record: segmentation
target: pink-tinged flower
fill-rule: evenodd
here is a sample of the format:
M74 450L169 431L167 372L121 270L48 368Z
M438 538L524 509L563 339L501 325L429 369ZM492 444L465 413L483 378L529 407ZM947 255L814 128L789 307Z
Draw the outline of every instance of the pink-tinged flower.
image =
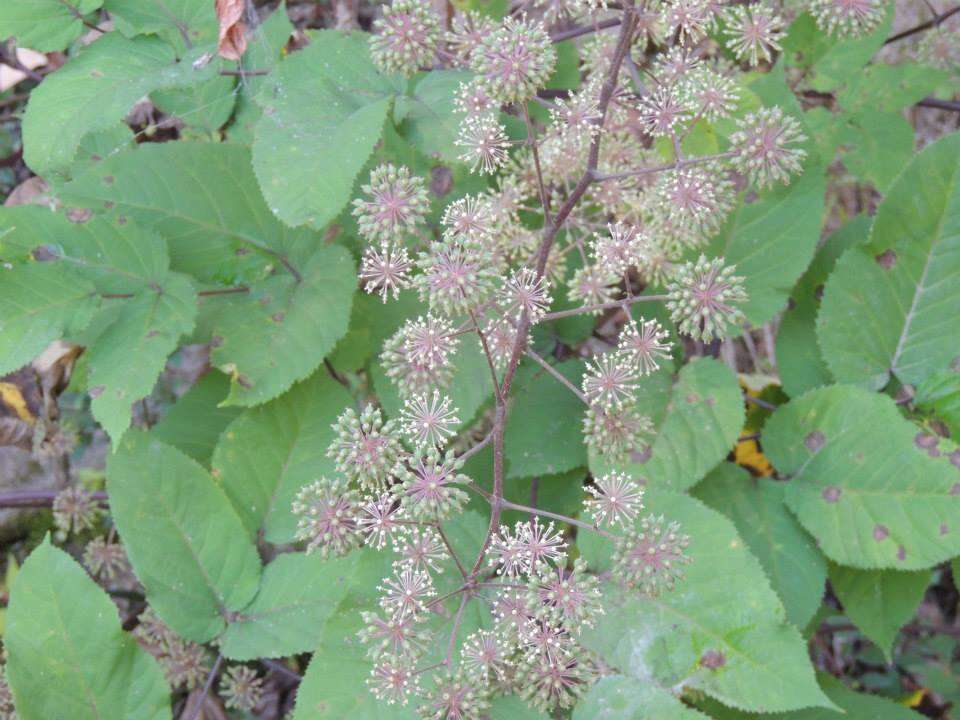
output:
M403 505L413 517L425 520L441 520L460 510L468 499L466 493L457 486L471 482L468 477L458 472L459 464L449 452L442 460L436 452L420 453L412 462L410 468L405 470L402 476Z
M76 533L93 528L103 511L94 499L92 493L80 486L73 486L61 490L54 499L52 507L54 522L58 529L65 533L72 532Z
M538 517L534 516L533 521L523 522L518 522L515 527L515 533L518 543L525 553L527 571L539 564L546 561L561 562L566 556L565 550L566 545L560 532L554 529L554 524L551 520L546 526L541 524Z
M680 124L691 118L691 109L675 89L661 85L647 95L641 98L639 102L640 119L645 131L653 137L669 137Z
M345 409L333 426L336 437L327 450L326 456L334 460L336 470L366 489L373 490L384 488L398 468L399 459L403 451L397 427L393 421L384 422L380 410L368 404L359 416L353 408Z
M508 656L509 652L503 638L497 633L485 630L480 630L467 637L461 649L461 655L466 672L484 684L492 678L500 678L511 663Z
M428 314L406 322L404 326L404 347L411 360L431 368L444 367L449 364L449 357L456 351L459 341L450 322L443 318Z
M485 84L479 78L467 83L461 83L456 94L454 105L456 111L462 114L468 119L477 119L491 115L497 111L499 103L492 97Z
M550 37L541 22L506 17L502 27L486 36L474 53L472 67L481 76L490 95L503 103L524 102L532 97L546 82L553 70L556 60L556 52Z
M402 567L397 568L393 577L385 578L382 585L377 588L382 594L380 605L385 611L395 615L424 613L426 604L436 594L431 576L429 572L410 567Z
M527 624L525 630L520 639L523 644L525 654L539 659L565 655L571 643L570 633L560 623L555 624L539 618Z
M419 618L414 612L394 612L385 617L373 612L361 612L364 628L357 634L360 640L369 645L368 655L376 661L384 657L409 659L417 656L426 649L431 638L431 632L418 626Z
M419 255L418 263L423 272L415 280L421 299L430 303L431 311L453 316L465 314L485 300L493 290L497 275L490 253L480 245L467 245L453 238L433 243L428 251Z
M561 145L575 144L584 144L601 132L601 115L599 111L599 84L595 81L586 84L582 90L574 93L567 99L558 99L550 112L551 119L561 139Z
M499 294L500 306L518 321L522 314L526 313L531 324L536 324L541 320L552 302L549 292L549 283L542 278L538 277L535 271L526 267L515 271L504 281L504 285Z
M670 6L665 15L670 35L677 34L678 40L681 45L693 44L701 40L715 23L713 0L672 0Z
M425 695L424 702L419 709L421 716L427 720L480 720L489 708L489 703L483 690L475 684L463 673L446 671L435 676L434 685Z
M391 164L377 166L371 173L369 183L361 187L367 198L353 200L353 214L357 219L358 229L363 237L371 242L378 241L383 243L401 239L403 234L414 232L429 210L429 197L422 179L411 175L406 167L397 167Z
M364 538L366 544L380 550L406 526L402 523L403 513L399 504L391 493L384 492L376 496L372 496L364 499L359 508L356 522L358 531Z
M816 20L819 27L832 35L854 37L858 37L873 31L885 17L886 3L882 0L810 0L810 11Z
M490 16L473 10L468 10L461 12L457 12L452 21L452 27L446 36L448 44L456 59L457 64L463 67L469 66L474 53L486 36L495 31L497 25Z
M493 218L488 200L475 196L468 195L449 204L445 210L441 221L444 228L445 235L451 238L459 238L470 243L482 242L488 239L493 231Z
M608 225L608 233L595 235L592 245L593 254L599 266L612 276L622 276L629 268L642 263L648 239L634 226L618 222Z
M740 60L748 60L751 65L757 65L760 57L768 62L772 61L773 52L782 50L780 43L784 35L783 29L784 23L782 18L770 8L760 5L755 6L740 6L729 9L725 16L726 33L730 38L728 46Z
M709 234L717 230L724 220L732 207L732 186L715 166L685 168L665 173L661 176L658 188L658 193L666 210L667 218L677 226L694 228L698 232Z
M673 85L684 79L700 67L701 60L696 53L684 47L675 46L658 56L655 68L655 73L658 80L665 85Z
M595 358L583 378L582 390L591 405L595 404L605 409L619 407L625 403L631 402L638 385L638 376L631 362L618 352L606 353Z
M424 321L422 317L415 320L408 320L403 327L387 340L384 344L380 359L384 372L398 388L401 397L408 397L414 394L425 393L437 387L446 387L452 376L452 368L446 353L452 352L458 342L455 336L440 334L433 337L442 343L432 346L428 337L416 335L425 328L415 327Z
M560 623L578 634L581 627L592 627L596 618L604 612L601 602L602 597L598 587L599 581L597 577L586 573L586 564L582 558L578 558L571 569L540 564L537 568L531 584L532 599L541 606L544 611L541 616Z
M644 491L631 477L624 473L612 472L594 480L594 484L586 486L586 490L592 497L583 503L597 525L618 525L625 528L631 525L643 507Z
M682 91L687 105L694 109L696 114L712 122L728 116L736 109L739 98L739 92L736 84L733 80L706 66L701 66L684 81Z
M922 38L918 47L918 59L924 64L941 70L952 71L960 70L960 31L956 28L949 29L941 26L927 31Z
M377 699L385 701L389 705L397 704L406 705L411 694L419 691L417 677L410 662L404 659L385 657L375 664L367 681L368 688Z
M763 108L737 122L737 129L730 137L730 143L733 154L732 163L736 169L748 176L752 182L762 187L778 182L788 183L792 175L800 172L806 151L794 146L806 140L796 119L783 113L779 107Z
M575 272L570 283L568 296L571 301L580 302L585 306L600 305L609 302L613 299L617 277L599 265L584 265ZM597 314L601 311L597 310L593 314Z
M442 563L447 557L447 551L443 542L436 530L430 527L412 527L410 532L399 537L396 543L396 550L401 559L399 563L423 570L430 570L434 572L442 572Z
M639 322L630 321L621 334L617 349L633 362L638 371L643 375L647 375L659 369L659 361L669 359L671 347L667 333L656 320L646 320L641 317Z
M403 425L406 435L419 447L433 446L443 447L460 424L460 420L457 416L457 408L453 408L450 398L434 390L431 398L425 395L416 395L408 399L402 411Z
M516 326L504 317L495 317L488 320L483 329L484 337L496 368L502 370L509 362L518 335Z
M689 537L681 533L679 524L675 522L667 524L663 517L650 516L643 519L638 527L631 528L621 537L616 540L613 558L613 574L627 588L638 588L650 595L654 595L664 588L672 588L676 580L682 576L682 566L691 560L683 553L689 542Z
M356 546L358 538L356 521L357 505L356 492L347 488L346 482L341 478L328 479L322 478L301 488L292 504L292 511L298 518L296 539L307 542L307 553L318 550L323 557L344 555Z
M471 172L478 172L482 174L493 174L506 163L511 143L506 134L504 126L491 114L467 119L460 125L459 135L454 144L463 150L458 158L471 166Z
M593 404L585 414L583 428L586 443L591 450L616 460L621 459L629 452L640 447L644 437L652 431L652 424L649 418L638 411L634 403L627 403L619 407L606 410Z
M508 589L500 591L494 599L492 605L492 611L498 630L510 638L517 638L526 633L534 615L526 592Z
M499 532L492 535L489 551L489 564L497 569L497 573L513 579L518 576L529 568L529 563L527 555L518 538L512 534L509 528L501 525Z
M410 286L410 274L413 264L404 248L386 243L378 247L370 246L364 251L360 271L360 278L363 282L365 291L369 293L378 293L385 304L391 292L394 300L398 299L401 290Z
M243 665L234 665L228 669L221 679L219 693L224 699L225 706L229 709L235 709L245 712L252 712L259 704L263 694L263 682L254 669Z
M92 576L109 580L132 572L126 552L120 543L107 542L104 537L96 537L87 544L83 553L83 562Z
M668 300L666 304L671 313L671 319L677 323L680 332L705 342L725 337L730 326L734 326L743 319L743 313L735 305L746 300L742 278L733 274L735 266L726 267L720 258L708 259L702 254L697 262L686 263L675 270L673 279L668 286Z
M558 708L568 708L574 705L579 697L588 687L593 678L593 674L585 663L574 652L569 654L539 655L530 654L519 665L517 673L525 679L520 688L520 695L530 704L542 712L549 713Z
M408 76L432 62L441 34L438 16L429 3L424 0L394 0L392 5L384 5L381 17L374 21L375 34L370 37L370 55L375 65L382 71L387 73L398 72Z

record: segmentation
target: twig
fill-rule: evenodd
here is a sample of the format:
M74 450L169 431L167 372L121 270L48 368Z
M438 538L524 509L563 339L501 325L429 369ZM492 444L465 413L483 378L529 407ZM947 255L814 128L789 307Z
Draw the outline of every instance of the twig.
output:
M746 402L753 404L764 409L771 410L776 410L777 406L773 404L755 397L746 393L743 393L743 396Z
M938 25L956 13L960 12L960 4L936 16L930 20L891 36L884 41L884 45L892 43L921 32Z
M219 653L216 660L208 676L191 714L188 720L197 720L201 713L204 702L211 689L216 676L223 662L223 655Z
M462 577L465 579L468 577L465 569L443 530L439 522L437 522L435 527L448 552L455 563Z
M505 499L500 499L500 503L503 509L508 509L549 518L555 520L598 533L602 536L609 538L613 538L615 536L593 524L568 516L536 508L515 503ZM494 499L493 495L476 486L469 486L477 492L485 497L492 502Z
M234 294L245 293L249 292L249 287L245 286L236 286L227 288L206 290L202 290L197 292L198 297L207 297ZM99 296L104 299L127 299L135 297L136 293L103 293Z
M449 667L452 657L457 637L465 608L469 598L469 594L465 593L462 598L454 620L453 625L448 643L447 653L443 664Z
M464 462L487 446L492 439L493 435L492 430L478 443L460 455L457 459L459 461Z
M924 98L915 104L922 107L927 107L956 112L960 112L960 102L941 100L934 98Z
M241 69L237 70L221 70L219 73L220 76L237 77L242 77L265 76L269 74L270 70L246 70Z
M593 181L598 182L604 182L612 180L617 180L646 175L710 162L730 157L733 155L732 150L724 153L687 159L680 159L672 163L651 167L611 174L604 174L594 173Z
M284 676L294 682L297 683L301 682L303 678L300 674L292 670L282 663L272 659L266 658L262 658L258 661L267 668Z
M523 104L523 112L527 135L527 144L531 147L534 160L539 196L543 211L545 225L550 223L549 203L543 178L535 129L529 114L529 110L527 104Z
M529 348L526 352L527 355L541 366L551 375L563 385L572 392L585 404L589 407L590 403L582 392L538 354Z
M541 319L541 322L560 319L568 317L611 309L620 308L641 302L664 301L668 299L668 295L648 295L646 296L636 296L622 300L593 305L545 314Z
M579 26L563 31L558 32L551 35L551 40L556 43L571 39L602 30L618 26L621 22L621 18L610 18L588 26Z
M17 491L0 493L0 507L10 508L19 507L50 507L60 491L41 491ZM108 499L105 491L91 492L91 497L95 502L107 503Z

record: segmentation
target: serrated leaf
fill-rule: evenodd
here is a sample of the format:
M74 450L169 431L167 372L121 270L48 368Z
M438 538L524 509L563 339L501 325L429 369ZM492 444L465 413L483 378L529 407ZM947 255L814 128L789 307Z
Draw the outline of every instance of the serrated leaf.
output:
M833 382L825 362L822 358L816 336L816 319L823 287L838 258L848 248L864 240L869 232L870 218L865 215L858 215L828 237L819 249L811 265L800 279L791 294L791 303L783 313L776 338L776 360L784 388L788 395L796 397L813 388Z
M912 157L914 146L914 127L897 111L885 112L869 109L848 118L848 135L844 135L844 142L849 145L842 156L845 166L858 177L871 183L881 193L887 192L888 188Z
M668 691L644 680L613 675L599 679L577 705L573 713L573 720L708 720L707 716L692 708L686 706Z
M784 604L788 621L798 628L804 628L822 601L827 573L827 563L811 539L787 509L784 500L785 484L760 478L753 478L744 469L725 462L716 468L694 491L695 496L733 521L740 535L763 567L774 589Z
M162 619L179 635L198 642L210 641L224 629L227 612L243 610L256 594L261 574L260 561L255 548L225 495L203 468L185 455L140 431L128 433L107 464L107 483L112 515L136 575L145 588L148 601Z
M19 47L30 48L43 52L61 51L84 32L83 15L91 13L102 5L103 0L16 0L0 4L0 38L14 37Z
M151 94L151 100L159 110L178 119L184 124L186 133L204 133L211 136L229 120L235 107L237 94L235 79L227 76L216 76L208 80L185 87L157 91ZM181 138L186 134L181 130Z
M118 33L108 33L102 38L81 50L79 54L33 90L22 122L24 158L32 170L41 175L53 174L66 170L76 153L78 145L88 133L113 127L140 98L155 90L198 82L216 74L213 64L195 70L190 57L179 61L170 46L155 37L138 37L129 41Z
M903 419L892 399L850 386L834 386L815 390L780 407L767 422L763 430L764 450L780 473L791 477L786 490L787 502L805 528L816 538L822 550L837 563L862 568L913 570L930 567L960 553L960 469L951 464L947 440L939 450L935 436L931 445L915 425Z
M343 410L351 404L350 395L322 369L311 378L293 387L282 396L262 406L247 410L225 430L214 452L213 461L214 472L251 537L261 532L266 540L277 543L292 542L297 522L290 509L294 496L301 487L334 470L332 461L325 457L326 449L335 436L331 426Z
M893 3L885 1L885 18L873 31L860 37L827 37L824 42L827 46L826 51L813 63L808 79L810 86L820 92L829 92L841 87L854 76L862 72L863 68L883 45L890 32L895 14ZM819 34L828 35L819 30Z
M652 412L652 418L658 427L658 433L649 449L632 453L630 461L614 465L601 456L591 455L590 466L595 475L617 469L647 480L648 486L662 489L683 490L690 488L729 453L743 426L745 414L741 392L735 376L726 366L711 358L698 358L682 368L667 402L665 393L650 401L641 400L638 406L642 412ZM644 384L656 382L655 378L666 371L662 370L641 382L641 393ZM665 405L667 410L661 422L654 412Z
M918 607L931 580L931 571L860 570L831 563L829 573L831 586L842 604L845 615L871 640L881 649L888 661L892 661L892 647L899 629L911 619Z
M686 495L651 492L645 503L650 511L678 522L691 539L686 554L692 559L676 588L651 598L620 590L609 582L604 590L606 615L601 616L595 629L584 632L584 642L623 675L663 687L683 686L697 689L729 705L752 711L779 712L810 706L831 707L831 703L817 687L804 643L798 631L786 622L782 604L770 586L758 561L749 551L729 520ZM577 541L582 553L596 571L610 566L611 541L586 532ZM737 578L736 592L731 590L731 578Z
M229 380L220 372L210 371L172 405L153 427L151 434L161 441L174 447L205 466L209 466L214 450L222 433L241 412L240 408L220 405L229 392Z
M47 262L29 264L0 270L0 376L18 369L31 361L53 341L61 338L67 331L80 329L86 325L93 315L99 300L93 286L78 274L58 263Z
M92 398L91 411L106 431L115 447L130 424L132 417L131 405L151 392L169 356L176 348L181 337L192 331L197 310L197 295L192 283L186 276L170 273L158 287L142 291L132 298L116 301L124 303L112 323L98 336L88 355L89 369L88 386Z
M456 93L460 85L469 81L473 75L468 71L436 70L428 73L415 85L412 97L402 97L397 100L398 111L403 111L403 121L399 128L400 134L423 154L450 162L459 162L460 151L455 145L463 115L455 110Z
M379 75L370 61L366 34L324 30L317 33L310 45L280 62L257 97L264 111L257 127L253 148L253 163L263 194L274 213L292 227L307 224L320 230L336 217L347 204L356 178L380 137L395 89L387 79Z
M950 432L950 436L956 438L960 437L960 369L953 369L932 374L917 386L914 401L918 408L933 413L946 424Z
M709 244L709 253L723 258L727 264L736 266L737 274L744 276L748 299L741 307L748 321L755 326L761 325L773 317L786 303L790 289L812 259L819 239L824 208L825 179L824 171L811 139L802 145L808 154L801 174L793 178L789 185L778 185L744 197L721 231ZM802 113L782 74L782 67L778 65L777 70L762 76L750 86L766 105L777 105L805 125Z
M104 6L110 13L116 24L119 31L129 36L144 34L157 34L167 42L178 47L181 51L190 46L213 41L217 39L217 22L213 4L204 0L104 0Z
M10 596L4 645L9 658L6 664L6 675L13 693L17 717L23 720L134 718L142 720L168 720L171 716L169 690L157 662L122 630L116 607L110 599L69 555L51 545L48 537L24 562Z
M283 258L295 264L305 261L322 240L315 232L288 229L275 218L261 197L251 166L249 149L237 144L189 142L146 143L133 151L119 153L106 159L65 186L62 196L64 203L101 213L114 220L132 218L162 235L169 243L172 269L191 274L202 280L230 284L252 281L261 278ZM136 177L137 182L123 182L122 178Z
M310 375L346 332L356 283L355 266L348 252L339 245L320 247L300 270L302 279L298 280L289 275L275 276L251 286L249 292L222 304L213 322L214 331L212 362L233 378L232 387L226 403L247 406L258 405L282 394L294 383Z
M263 657L274 658L315 650L326 623L350 589L351 580L359 560L357 555L325 560L318 555L307 555L303 553L287 553L279 556L265 567L257 596L229 624L221 640L221 649L225 657L235 660L251 660Z
M587 455L582 436L582 420L586 407L581 400L559 381L540 367L531 363L523 367L516 378L512 394L511 409L506 428L505 458L508 464L507 478L511 479L562 473L587 464ZM582 362L557 363L554 369L576 387L580 385L585 368Z
M848 250L838 262L826 285L817 331L824 357L836 381L861 384L876 389L885 386L892 375L902 382L916 384L932 373L947 369L958 356L956 337L960 335L960 286L955 281L960 269L960 132L939 139L915 157L898 178L879 207L867 243Z

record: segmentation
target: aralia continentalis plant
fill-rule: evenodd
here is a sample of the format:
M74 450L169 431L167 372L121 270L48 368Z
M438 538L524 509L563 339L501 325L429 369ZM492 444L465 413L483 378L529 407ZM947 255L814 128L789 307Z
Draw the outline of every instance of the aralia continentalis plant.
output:
M380 362L405 403L402 416L387 420L374 404L343 410L329 451L339 474L303 486L293 505L302 542L323 555L344 555L362 544L395 554L394 574L382 580L379 606L364 613L360 638L369 649L371 691L383 701L405 704L415 697L424 718L480 719L493 696L516 693L541 712L570 707L604 668L577 640L605 608L597 577L581 558L567 554L568 532L598 532L614 541L612 579L636 594L668 591L682 575L689 530L643 506L643 479L616 472L594 478L585 489L582 516L568 517L504 500L504 452L511 387L521 360L537 364L586 404L582 436L591 450L617 461L641 445L652 424L635 398L639 385L672 352L668 333L655 319L630 318L635 303L662 302L679 331L700 343L737 333L746 290L734 267L698 253L732 210L738 192L790 181L805 157L799 123L776 106L741 113L726 150L702 155L687 153L685 141L697 121L729 118L740 105L740 69L771 60L782 38L784 21L767 5L731 6L700 0L637 3L627 0L613 11L598 3L551 2L497 22L475 12L457 13L446 32L427 1L396 0L376 22L370 53L382 72L409 74L436 64L466 68L475 74L457 90L462 158L492 180L489 191L449 203L439 227L428 226L428 186L406 168L385 163L372 170L352 208L365 246L359 277L364 288L389 303L403 292L416 293L430 312L407 320L384 344ZM566 316L622 308L627 318L616 346L592 358L578 388L532 349L530 330ZM459 344L476 342L487 360L495 401L485 433L458 435L458 410L447 395ZM542 93L558 59L544 21L577 15L599 23L601 14L615 30L586 40L581 90L568 93ZM458 557L443 525L463 510L473 492L489 503L489 525L477 557ZM826 31L861 33L875 24L881 7L873 2L835 3L816 0L812 9ZM469 456L492 451L492 492L461 471ZM490 626L461 635L461 619L475 603ZM455 590L441 594L434 587L439 573L457 575ZM507 115L526 131L520 140L507 134ZM577 307L551 312L553 299L562 295ZM427 663L428 650L439 642L445 649L441 660ZM527 517L510 526L501 519L507 508ZM709 41L717 32L727 42L726 54ZM530 107L542 106L547 123L534 121ZM672 152L667 164L656 148L663 144Z

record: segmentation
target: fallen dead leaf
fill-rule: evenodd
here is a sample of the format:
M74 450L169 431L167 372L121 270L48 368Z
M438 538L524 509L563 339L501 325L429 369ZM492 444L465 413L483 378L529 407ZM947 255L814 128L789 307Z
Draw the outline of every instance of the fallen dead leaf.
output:
M26 48L17 48L16 53L17 58L23 66L30 70L34 70L47 64L48 60L47 56L42 53ZM27 77L27 74L20 70L16 69L4 64L0 64L0 92L3 92L13 87Z
M219 22L219 34L218 51L220 56L229 60L239 60L245 51L247 46L245 32L246 28L243 21L244 5L244 0L216 0L216 11Z

